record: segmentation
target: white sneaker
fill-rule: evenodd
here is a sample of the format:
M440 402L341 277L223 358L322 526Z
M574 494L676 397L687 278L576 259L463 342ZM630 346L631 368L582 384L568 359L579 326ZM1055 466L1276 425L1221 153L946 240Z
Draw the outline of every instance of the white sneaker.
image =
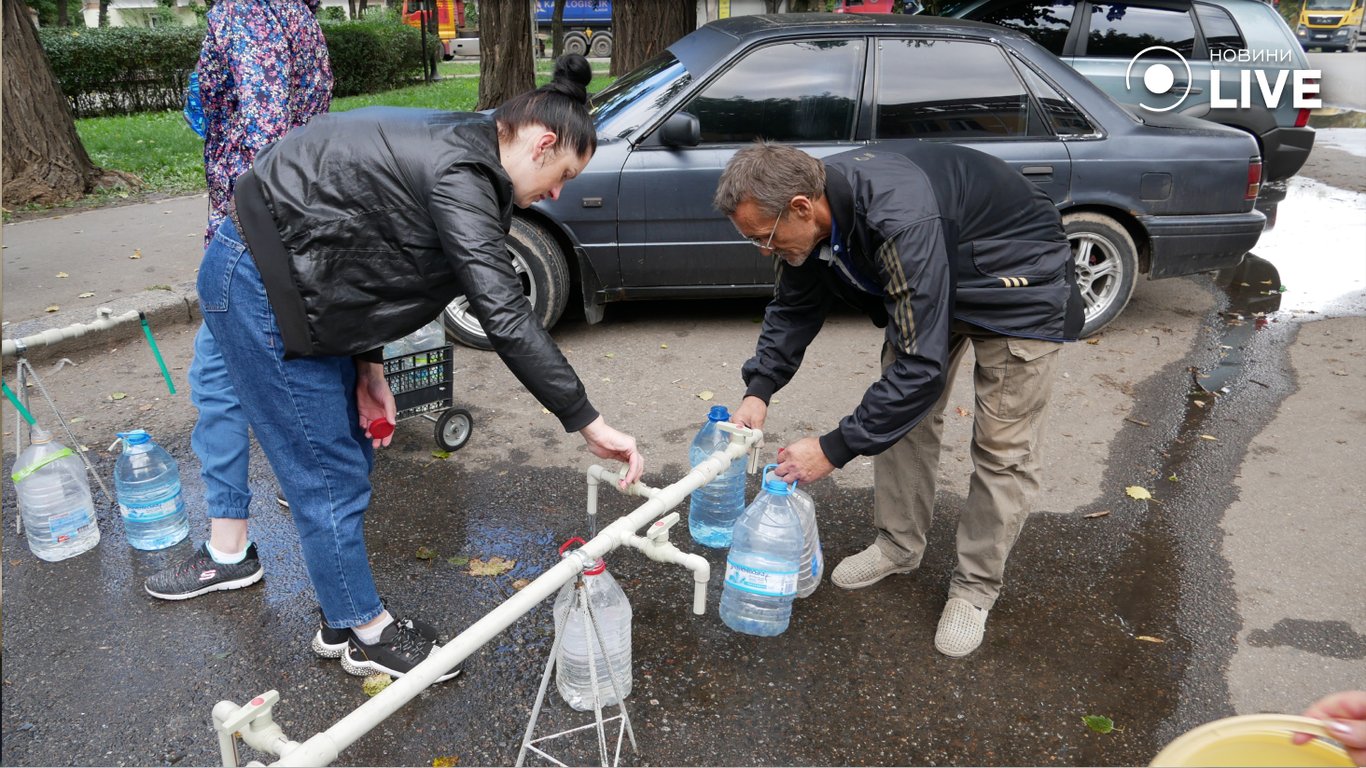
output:
M939 620L935 641L935 646L937 650L947 656L955 658L966 656L975 650L983 640L987 618L990 611L978 608L962 598L949 598Z
M911 572L916 568L900 566L886 556L875 542L861 553L848 557L841 561L831 574L831 580L836 586L851 590L869 586L890 575Z

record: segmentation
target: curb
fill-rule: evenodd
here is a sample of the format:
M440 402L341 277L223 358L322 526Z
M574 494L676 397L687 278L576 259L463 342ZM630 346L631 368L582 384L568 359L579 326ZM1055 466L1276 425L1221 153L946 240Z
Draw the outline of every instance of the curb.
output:
M146 290L91 307L87 316L81 316L75 312L10 322L4 326L4 338L19 339L50 330L65 328L72 325L90 323L97 319L97 309L108 308L116 316L132 311L142 311L156 336L172 325L197 322L201 319L198 297L194 280L175 285L171 290ZM144 336L140 323L129 322L107 329L68 339L54 345L28 347L23 355L32 362L43 362L93 348L107 346Z

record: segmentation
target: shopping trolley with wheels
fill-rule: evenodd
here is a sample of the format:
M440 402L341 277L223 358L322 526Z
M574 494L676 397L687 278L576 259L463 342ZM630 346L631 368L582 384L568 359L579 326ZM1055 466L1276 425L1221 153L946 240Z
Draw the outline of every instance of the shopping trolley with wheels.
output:
M468 410L453 407L453 344L447 343L437 347L384 358L385 377L396 400L396 421L419 416L435 422L434 437L440 450L451 452L458 450L468 442L473 428L473 419Z

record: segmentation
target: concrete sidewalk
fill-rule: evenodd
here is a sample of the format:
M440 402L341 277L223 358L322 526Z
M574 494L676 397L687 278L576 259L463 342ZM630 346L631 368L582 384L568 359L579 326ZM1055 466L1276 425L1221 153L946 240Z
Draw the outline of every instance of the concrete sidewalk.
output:
M154 325L192 320L198 310L194 282L203 251L203 236L207 213L207 196L202 194L11 223L3 227L3 278L4 337L18 338L46 330L94 320L99 307L110 307L117 315L130 310L144 311ZM139 332L135 325L128 332Z

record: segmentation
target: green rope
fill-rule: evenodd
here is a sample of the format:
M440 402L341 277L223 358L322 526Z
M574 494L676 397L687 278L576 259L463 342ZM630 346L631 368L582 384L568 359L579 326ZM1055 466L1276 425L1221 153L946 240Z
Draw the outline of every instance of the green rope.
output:
M35 419L29 411L25 408L17 397L9 387L7 383L0 382L0 387L2 387L4 396L8 399L18 412L23 419L31 426L36 423Z
M175 394L176 390L165 362L148 324L144 313L139 310L139 315L142 328L155 357L170 393Z

